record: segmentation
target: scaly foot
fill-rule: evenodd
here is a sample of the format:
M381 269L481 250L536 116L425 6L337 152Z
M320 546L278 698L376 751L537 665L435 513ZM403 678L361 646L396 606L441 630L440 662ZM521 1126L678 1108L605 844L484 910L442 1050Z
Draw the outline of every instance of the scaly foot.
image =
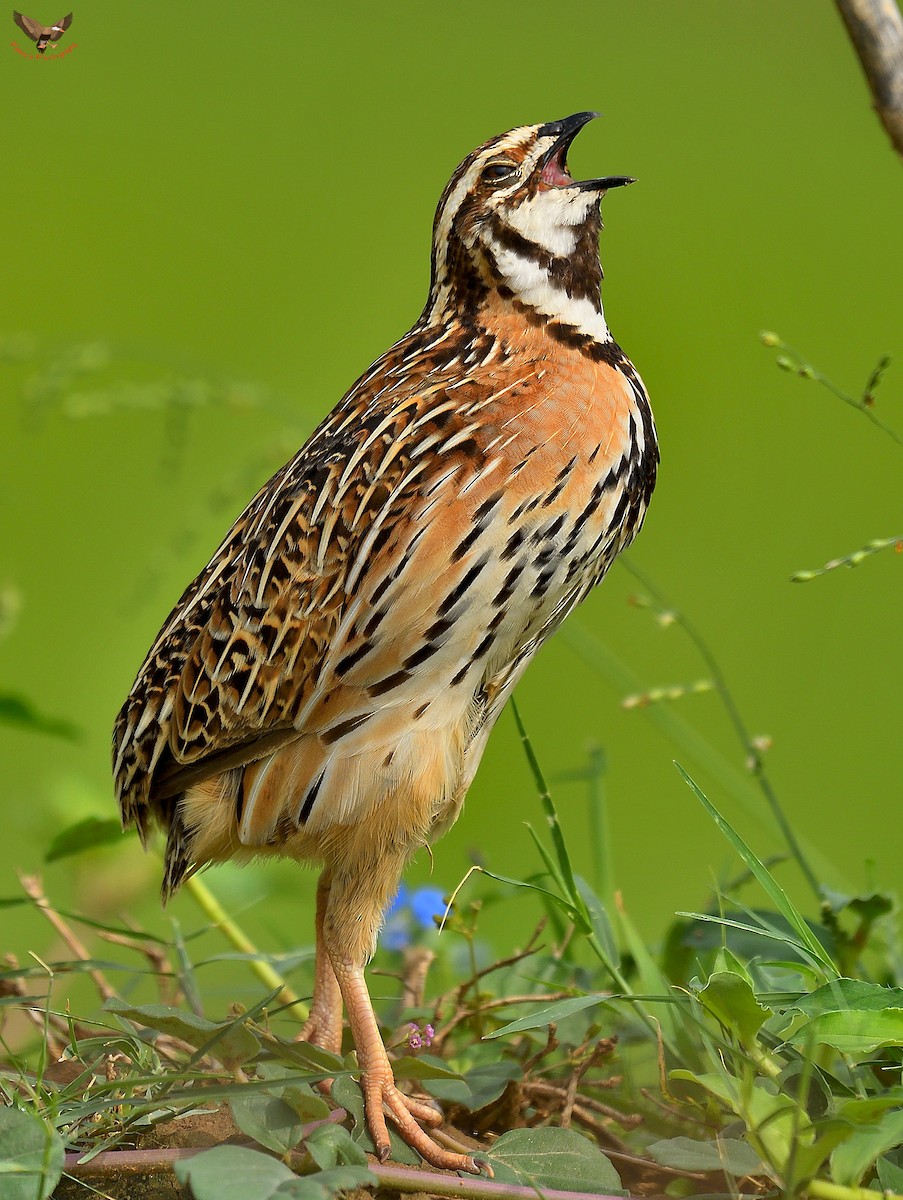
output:
M361 1086L364 1098L366 1119L380 1162L386 1162L390 1153L389 1135L385 1117L387 1111L406 1143L416 1150L426 1162L439 1169L468 1172L474 1174L485 1173L491 1177L492 1172L487 1163L476 1160L471 1154L452 1151L442 1147L420 1125L436 1129L442 1122L442 1115L429 1105L404 1095L397 1087L390 1071L361 1074Z

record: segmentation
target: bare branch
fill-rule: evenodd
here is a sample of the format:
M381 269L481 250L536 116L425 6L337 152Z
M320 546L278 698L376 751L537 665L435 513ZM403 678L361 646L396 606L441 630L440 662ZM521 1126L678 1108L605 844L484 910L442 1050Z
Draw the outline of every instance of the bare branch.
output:
M898 155L903 159L903 20L895 0L836 0L837 7L858 55L872 93L875 109Z

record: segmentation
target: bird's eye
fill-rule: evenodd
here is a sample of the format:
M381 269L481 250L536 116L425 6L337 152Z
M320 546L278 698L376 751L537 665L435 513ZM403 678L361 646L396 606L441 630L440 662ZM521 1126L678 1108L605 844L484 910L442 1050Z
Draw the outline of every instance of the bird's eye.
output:
M495 182L500 182L514 175L517 170L517 166L512 161L498 161L489 163L484 169L483 174L484 179Z

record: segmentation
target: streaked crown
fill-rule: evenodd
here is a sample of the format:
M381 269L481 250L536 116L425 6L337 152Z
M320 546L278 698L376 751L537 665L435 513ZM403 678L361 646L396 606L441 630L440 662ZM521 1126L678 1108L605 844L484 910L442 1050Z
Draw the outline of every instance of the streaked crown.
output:
M610 340L601 302L602 271L598 245L601 222L600 201L606 190L634 182L627 176L611 176L581 181L572 180L567 165L567 151L580 129L598 114L585 112L551 123L519 127L492 139L466 157L454 173L440 201L434 223L430 296L421 322L437 324L491 302L512 303L538 317L553 320L602 342Z

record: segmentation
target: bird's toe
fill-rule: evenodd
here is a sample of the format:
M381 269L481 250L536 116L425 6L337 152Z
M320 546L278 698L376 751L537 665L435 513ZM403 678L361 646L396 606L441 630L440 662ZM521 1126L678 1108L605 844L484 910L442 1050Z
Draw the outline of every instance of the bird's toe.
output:
M404 1141L432 1166L442 1170L463 1171L473 1174L492 1173L487 1163L477 1163L471 1154L462 1151L466 1148L448 1149L439 1144L437 1137L456 1146L455 1142L446 1135L437 1132L442 1116L428 1104L404 1095L393 1082L370 1077L362 1080L367 1123L374 1141L377 1156L380 1162L385 1162L391 1153L385 1115L389 1115ZM423 1129L421 1123L426 1124L436 1132L435 1139Z

